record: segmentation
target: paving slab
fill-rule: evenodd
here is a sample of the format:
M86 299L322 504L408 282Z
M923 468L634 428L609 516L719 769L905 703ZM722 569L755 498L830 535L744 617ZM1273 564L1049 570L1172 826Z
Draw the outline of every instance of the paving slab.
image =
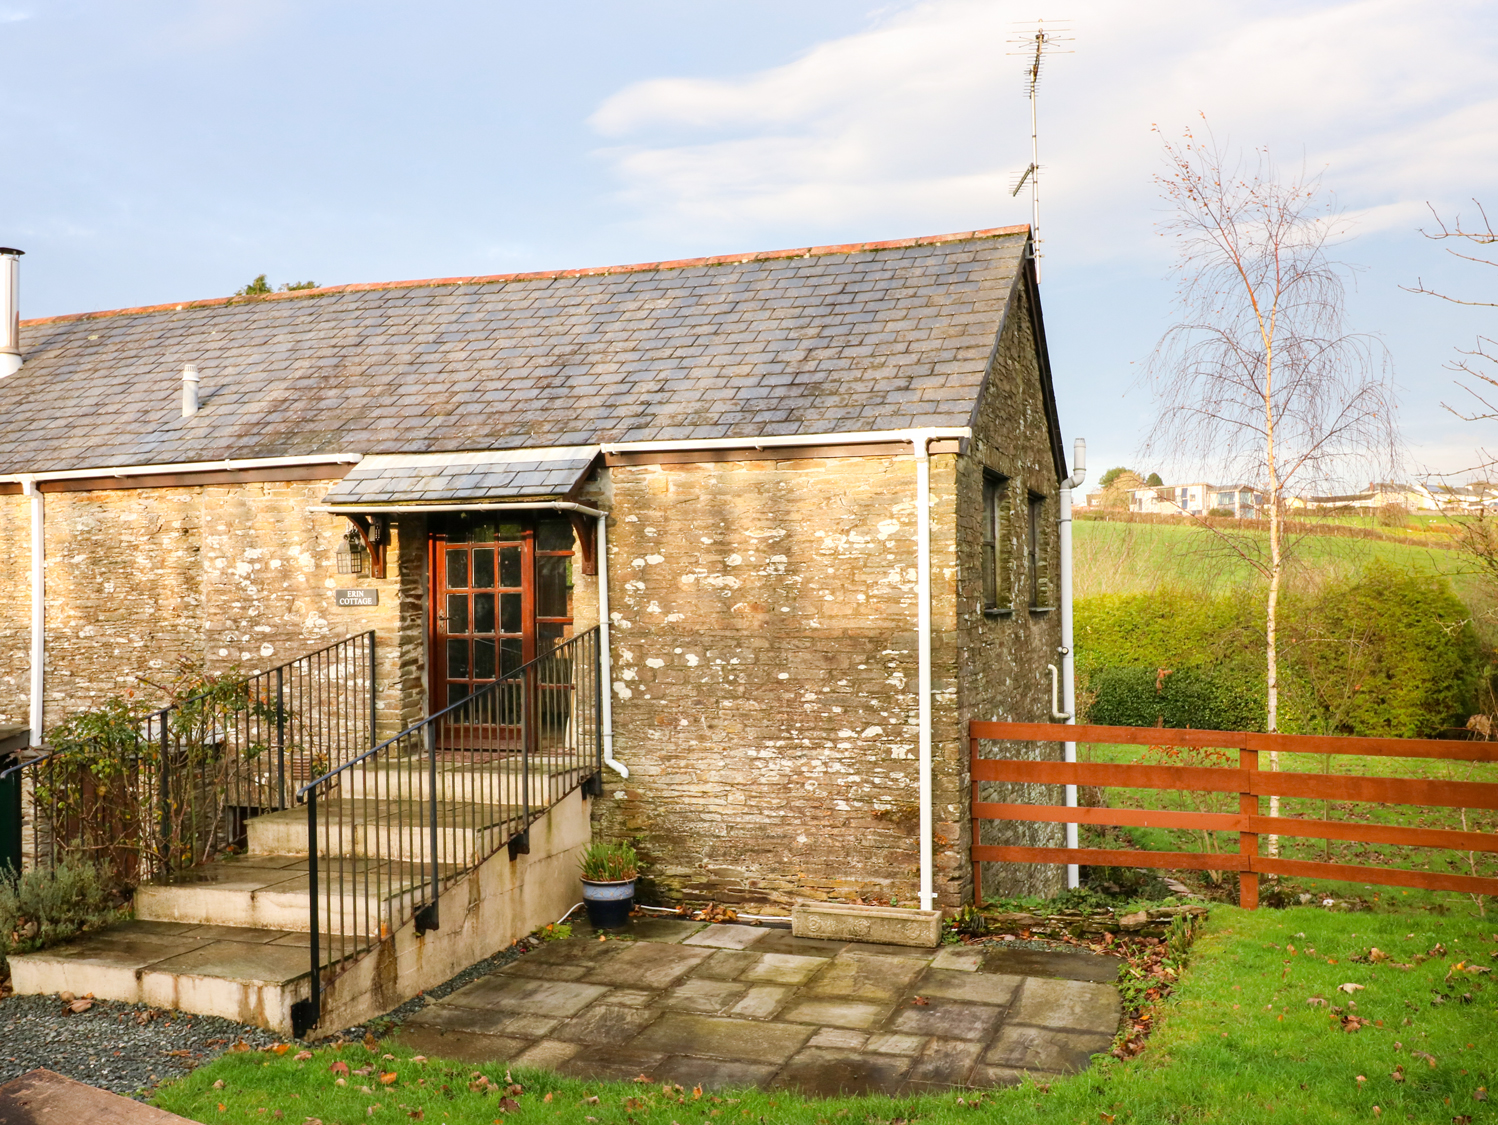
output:
M812 995L864 1000L894 1000L928 967L925 960L855 952L843 952L833 958L807 991Z
M1011 1022L1065 1030L1089 1031L1113 1035L1117 1030L1121 1014L1121 1006L1117 990L1111 985L1070 980L1048 980L1031 977L1026 980L1010 1018Z
M773 1088L794 1089L806 1095L829 1097L844 1095L893 1094L898 1093L910 1064L909 1059L898 1056L872 1054L842 1049L808 1047L797 1054L780 1070L771 1084Z
M759 953L732 949L718 949L692 971L692 977L731 981L737 979L753 966L759 963L761 958Z
M647 1008L600 1005L591 1006L576 1016L559 1024L550 1034L550 1038L562 1041L598 1045L626 1043L661 1015L660 1011Z
M713 924L682 940L682 945L697 945L710 946L728 949L742 949L757 943L767 935L768 931L764 929L737 925Z
M150 966L151 973L204 976L239 981L249 981L282 984L310 974L308 955L304 950L294 947L232 941L212 941L192 950L160 960Z
M767 984L755 984L749 988L742 998L734 1005L729 1014L740 1018L751 1019L770 1019L783 1005L794 990L791 986Z
M688 1056L675 1056L667 1058L654 1068L652 1075L659 1082L670 1082L689 1088L699 1085L709 1089L724 1089L765 1086L778 1070L776 1064L763 1064Z
M666 1059L663 1054L610 1045L583 1047L569 1058L554 1067L560 1073L574 1077L613 1081L629 1081L643 1075L655 1082L654 1070Z
M441 1003L480 1008L495 1008L545 1016L568 1017L575 1015L609 990L605 986L585 983L532 980L497 974L474 982L459 989L444 999Z
M46 1069L36 1069L0 1086L0 1123L7 1125L195 1125L190 1120L131 1099L78 1082Z
M1020 1025L1011 1025L1002 1029L984 1054L984 1063L1028 1071L1040 1071L1059 1074L1072 1074L1087 1068L1093 1055L1108 1051L1112 1040L1111 1035L1099 1032L1064 1032Z
M747 1021L682 1013L666 1013L634 1040L633 1046L666 1054L684 1054L758 1062L783 1062L799 1049L815 1031L814 1027L776 1022Z
M940 998L936 998L923 1005L912 1005L903 1008L892 1017L888 1025L891 1030L907 1034L937 1036L974 1040L987 1040L1003 1016L1003 1010L999 1007Z
M832 962L824 958L790 954L769 953L761 955L758 960L740 974L738 979L749 981L790 985L800 985L828 967Z
M942 947L931 962L931 967L938 969L971 972L979 970L983 963L986 953L985 949L957 946Z
M965 1000L999 1006L1009 1005L1026 978L1018 976L958 971L933 967L928 969L911 985L912 991L923 996Z
M403 1043L426 1054L536 1066L580 1077L632 1080L640 1075L685 1086L795 1088L812 1094L917 1092L1018 1082L1025 1073L1062 1074L1086 1067L1095 1051L1106 1050L1120 1013L1114 986L1074 976L1105 972L1104 959L1015 962L1008 954L1040 952L964 946L922 950L793 937L781 929L650 919L602 942L587 934L546 944L498 971L428 1005L409 1019L399 1034ZM1000 971L1023 962L1052 975L1036 976ZM181 935L162 931L154 948Z
M1122 962L1120 958L1084 952L1052 951L1002 947L987 952L983 959L982 968L985 972L1108 983L1116 980Z
M911 1083L925 1083L940 1086L954 1086L966 1084L984 1049L983 1042L937 1037L932 1037L913 1062L907 1077Z
M592 983L654 988L667 988L715 952L709 947L649 942L639 942L634 944L620 943L620 951L608 958L584 978Z
M751 986L745 984L718 980L690 978L661 994L656 1005L664 1009L714 1015L723 1014L740 1000Z
M848 943L844 940L797 937L788 929L777 927L769 930L755 945L756 951L762 953L783 953L804 956L832 957L846 948Z

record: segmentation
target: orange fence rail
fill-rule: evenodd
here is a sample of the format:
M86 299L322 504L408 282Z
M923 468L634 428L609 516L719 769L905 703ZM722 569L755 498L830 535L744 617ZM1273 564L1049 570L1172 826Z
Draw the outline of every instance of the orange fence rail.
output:
M1387 826L1260 814L1260 796L1274 796L1490 810L1498 809L1498 783L1443 781L1260 770L1261 752L1498 762L1498 742L1388 739L1122 727L973 721L970 725L971 780L1239 794L1238 814L1138 809L1093 808L972 801L973 862L1047 863L1231 871L1239 873L1241 906L1257 908L1260 873L1490 895L1498 894L1498 878L1276 858L1260 855L1259 836L1272 835L1498 853L1498 833ZM1018 847L980 844L979 828L984 819L1239 832L1239 853L1167 852L1124 849ZM1040 761L981 757L984 741L1096 743L1228 749L1238 752L1237 768ZM974 878L975 897L981 900L981 878Z

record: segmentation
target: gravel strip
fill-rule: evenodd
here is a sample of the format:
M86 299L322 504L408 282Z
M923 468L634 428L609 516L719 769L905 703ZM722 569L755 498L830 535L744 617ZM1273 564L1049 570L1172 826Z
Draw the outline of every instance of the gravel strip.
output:
M11 995L0 1000L0 1084L41 1066L78 1081L125 1096L148 1098L157 1085L180 1077L218 1056L241 1041L254 1050L284 1041L274 1032L225 1019L112 1001L95 1001L87 1012L74 1013L55 995ZM330 1041L362 1039L369 1032L380 1038L423 1006L517 959L532 946L523 941L471 966L445 982L367 1024L341 1030Z
M92 1086L128 1096L143 1097L161 1082L177 1078L215 1057L242 1039L253 1049L279 1042L280 1037L263 1029L244 1026L229 1020L112 1001L95 1001L88 1012L66 1014L66 1005L55 995L12 995L0 1002L0 1083L41 1066Z

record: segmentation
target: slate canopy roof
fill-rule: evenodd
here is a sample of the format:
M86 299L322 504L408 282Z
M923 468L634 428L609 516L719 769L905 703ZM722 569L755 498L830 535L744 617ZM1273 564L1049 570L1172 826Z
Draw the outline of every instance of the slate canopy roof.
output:
M405 454L595 446L601 442L753 437L968 425L1015 288L1032 282L1026 226L916 239L588 270L335 287L265 298L225 299L22 322L23 368L0 382L0 474L323 454ZM201 411L180 418L180 376L186 362L201 371ZM1049 417L1056 419L1041 329L1038 333Z

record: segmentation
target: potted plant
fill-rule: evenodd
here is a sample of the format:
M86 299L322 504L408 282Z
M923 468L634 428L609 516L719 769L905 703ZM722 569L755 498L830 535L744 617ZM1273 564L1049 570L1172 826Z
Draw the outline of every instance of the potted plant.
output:
M635 850L627 843L593 842L582 856L581 867L584 901L590 923L597 929L619 928L626 925L633 905L635 883L638 873L638 860Z

